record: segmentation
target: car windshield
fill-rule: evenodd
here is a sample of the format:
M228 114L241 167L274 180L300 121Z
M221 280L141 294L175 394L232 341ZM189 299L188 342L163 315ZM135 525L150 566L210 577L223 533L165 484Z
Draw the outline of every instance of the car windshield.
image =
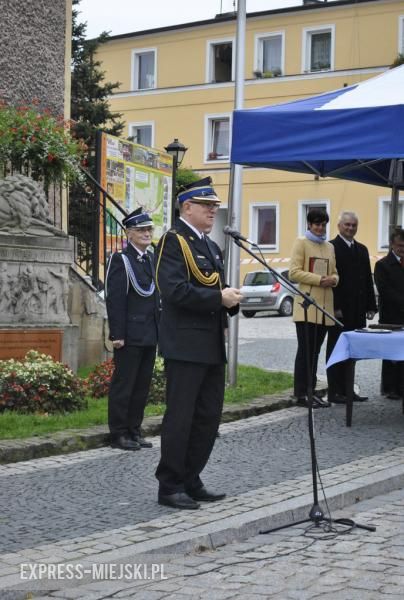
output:
M252 272L246 274L243 285L248 286L257 286L270 285L274 283L275 279L271 272Z

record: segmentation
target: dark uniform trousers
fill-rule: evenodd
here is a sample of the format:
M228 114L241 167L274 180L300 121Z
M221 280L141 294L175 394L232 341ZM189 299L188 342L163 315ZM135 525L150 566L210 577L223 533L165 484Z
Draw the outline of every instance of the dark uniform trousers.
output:
M114 360L115 368L110 385L108 415L110 434L114 437L127 433L129 427L129 433L139 435L152 377L156 351L156 346L124 346L123 348L114 350Z
M295 322L298 345L298 348L295 360L294 379L294 396L299 397L307 396L308 391L308 382L306 345L305 322ZM328 327L324 325L309 322L307 325L308 336L309 358L312 380L312 390L315 389L317 381L317 369L319 353L328 329L332 329L332 327Z
M212 451L219 425L223 406L223 395L225 372L225 364L212 365L174 360L166 360L167 390L167 405L162 428L161 447L161 459L156 472L160 493L169 494L196 489L202 485L199 475L204 468Z

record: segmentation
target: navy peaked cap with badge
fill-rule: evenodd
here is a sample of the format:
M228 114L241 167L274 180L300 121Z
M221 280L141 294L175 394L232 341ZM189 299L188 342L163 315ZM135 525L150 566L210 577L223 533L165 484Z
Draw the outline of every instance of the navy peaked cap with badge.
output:
M206 177L206 178L199 180L188 185L183 187L181 191L177 195L178 202L181 203L187 200L191 199L194 201L205 202L209 202L220 203L220 200L216 194L212 186L212 180L210 177Z
M145 212L142 212L142 207L134 211L125 217L122 221L122 225L126 228L140 228L148 226L153 226L153 222L149 214Z

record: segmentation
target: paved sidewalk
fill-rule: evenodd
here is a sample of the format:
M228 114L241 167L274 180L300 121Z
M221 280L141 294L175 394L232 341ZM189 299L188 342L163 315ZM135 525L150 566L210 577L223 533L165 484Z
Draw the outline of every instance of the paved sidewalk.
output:
M96 426L86 429L70 429L42 436L23 439L0 440L0 465L43 457L70 453L87 449L99 448L110 444L108 426ZM267 395L241 403L224 405L222 417L222 424L286 408L295 404L291 397L294 390L290 389L273 395ZM142 426L144 435L148 437L160 434L162 420L163 416L145 417Z
M223 425L205 477L206 484L225 489L229 495L223 502L205 505L198 511L175 511L157 505L153 473L158 457L158 438L154 438L155 447L150 451L127 453L105 448L58 457L0 466L1 493L4 507L0 521L0 537L1 541L0 594L2 598L23 598L27 591L38 591L41 597L89 598L126 597L153 599L183 597L177 582L161 581L155 591L134 592L134 581L95 581L87 576L81 580L44 582L41 592L36 581L21 581L21 564L59 564L91 569L93 565L129 564L152 561L167 565L168 576L175 575L189 564L189 553L213 550L231 542L239 542L257 534L260 529L289 523L306 517L312 505L312 483L307 433L307 411L296 407ZM356 417L352 430L344 426L344 406L315 412L315 424L321 477L331 511L350 505L360 500L403 487L404 481L404 453L400 407L381 400L355 407ZM207 598L229 597L216 590L215 595L201 595ZM170 571L174 554L177 566ZM248 589L240 597L249 598ZM193 591L188 587L186 592L189 598Z

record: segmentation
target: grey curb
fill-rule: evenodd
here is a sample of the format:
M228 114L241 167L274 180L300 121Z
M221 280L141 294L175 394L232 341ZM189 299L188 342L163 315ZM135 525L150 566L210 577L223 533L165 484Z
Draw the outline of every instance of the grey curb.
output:
M309 525L308 515L313 503L313 493L308 493L310 476L300 482L305 491L302 495L283 499L271 504L269 495L267 506L248 510L242 513L192 527L192 530L188 529L110 550L90 554L85 557L69 560L71 564L107 563L139 561L141 557L162 557L211 550L230 543L244 540L268 529L277 528L307 520ZM348 506L352 508L355 503L404 487L404 465L401 460L400 464L389 465L376 471L366 473L343 483L339 483L326 487L327 503L332 512L343 509ZM0 576L0 590L20 589L21 581L18 573ZM344 518L351 518L348 513ZM377 522L373 524L377 527Z
M98 426L87 429L65 430L44 436L15 440L0 440L0 464L4 464L63 454L102 447L109 444L109 435L107 426ZM292 390L288 390L281 393L256 398L243 404L225 404L222 417L222 423L234 421L290 407L295 403L291 398ZM144 436L151 436L160 435L162 416L145 417L142 427Z

